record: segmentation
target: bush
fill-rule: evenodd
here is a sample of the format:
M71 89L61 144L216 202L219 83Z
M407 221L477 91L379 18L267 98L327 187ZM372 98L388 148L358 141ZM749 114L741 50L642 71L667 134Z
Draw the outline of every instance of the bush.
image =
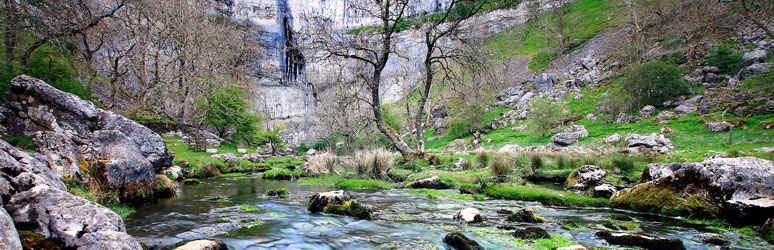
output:
M630 157L626 155L622 154L615 154L612 158L612 163L614 168L617 168L625 172L631 171L634 167L634 160Z
M630 99L634 101L637 107L648 105L653 105L659 107L663 106L663 102L670 100L676 97L690 93L690 86L682 80L682 70L677 65L660 62L650 62L641 65L631 70L622 81L622 86Z
M242 89L235 87L229 87L228 86L219 88L206 95L204 99L198 101L198 106L203 110L205 117L205 123L215 128L219 137L223 138L228 133L233 130L231 137L235 142L244 142L251 145L260 141L260 133L257 125L263 118L258 115L249 113L249 103L247 95Z
M446 133L447 138L458 138L474 133L472 132L483 130L488 125L484 118L485 111L479 104L474 104L469 106L464 107L454 118L449 121L449 127Z
M711 65L719 67L719 73L724 74L728 74L733 75L737 73L744 65L745 61L742 53L737 53L728 47L726 46L718 46L715 50L712 56L708 58L707 62Z
M394 164L394 159L391 152L385 149L374 149L376 150L364 151L359 151L351 158L345 162L345 165L356 170L358 176L362 178L371 179L390 180L388 174Z
M544 136L553 129L560 123L562 114L561 113L562 107L558 104L554 103L550 98L544 97L532 99L530 106L530 113L528 119L528 127L531 128L534 133Z

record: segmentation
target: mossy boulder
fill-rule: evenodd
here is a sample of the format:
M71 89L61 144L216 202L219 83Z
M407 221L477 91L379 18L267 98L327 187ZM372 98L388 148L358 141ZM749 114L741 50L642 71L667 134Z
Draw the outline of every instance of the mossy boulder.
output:
M289 191L285 188L278 188L274 189L270 189L267 191L267 195L269 196L276 197L286 197L289 195Z
M443 237L443 242L456 250L483 250L484 248L476 241L469 238L461 232L452 232Z
M450 186L442 180L437 176L434 176L429 178L423 179L408 183L406 186L407 188L422 189L448 189Z
M200 184L200 181L197 179L193 178L189 178L187 179L186 179L182 182L186 185L196 185Z
M290 170L286 169L273 169L263 173L261 178L263 179L278 180L292 180L293 178L293 174Z
M370 220L372 217L372 210L368 207L352 199L352 197L350 193L344 190L340 190L336 191L333 191L316 194L309 200L308 211L312 213L325 213L342 215L354 217L360 219Z
M155 182L153 187L155 194L159 197L171 197L175 195L177 190L177 186L175 182L163 174L155 174Z
M526 208L512 214L507 217L507 220L511 222L517 222L538 223L543 223L544 219L543 218L536 215L534 215L533 210L528 208Z
M574 170L567 178L564 184L564 187L569 189L584 190L590 187L594 187L605 183L605 178L608 172L604 170L597 166L591 165L586 165Z
M669 239L641 234L612 232L606 231L602 231L595 233L595 236L603 239L611 244L623 246L635 247L653 250L685 250L686 248L680 240L676 239Z
M770 187L774 186L774 162L753 157L740 157L738 158L722 158L708 159L702 162L692 163L649 164L641 178L641 182L633 187L616 192L610 199L611 207L620 208L682 216L690 216L696 218L721 218L726 220L734 226L762 225L768 218L759 214L774 214L774 191Z
M551 237L549 233L545 230L541 228L537 227L527 227L527 228L515 230L512 234L512 236L516 238L523 239L550 239Z

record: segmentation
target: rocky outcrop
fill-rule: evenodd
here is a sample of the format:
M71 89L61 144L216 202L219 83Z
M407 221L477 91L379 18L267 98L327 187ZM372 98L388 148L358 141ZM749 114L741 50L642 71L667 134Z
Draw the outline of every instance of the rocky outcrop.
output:
M617 191L617 187L616 187L609 183L604 183L593 188L592 192L592 196L596 198L609 198Z
M28 230L46 237L60 240L67 246L82 249L141 249L140 244L127 234L122 219L112 211L91 201L68 193L66 188L53 171L46 163L37 159L43 155L31 155L15 148L4 141L0 140L0 184L7 183L8 187L7 191L3 188L2 200L7 201L3 206L16 225L22 225L24 230Z
M656 109L654 106L650 105L645 105L647 106L643 107L639 113L639 115L647 119L654 115L656 115Z
M442 180L437 176L432 177L415 181L407 184L406 187L410 188L419 189L423 188L426 189L448 189L449 185Z
M574 125L566 128L561 132L551 137L551 142L556 145L561 146L568 146L574 143L583 137L588 137L588 132L583 125Z
M621 137L620 135L616 133L604 139L604 142L610 144L616 144L621 141Z
M515 144L509 144L505 145L498 150L498 153L511 152L517 152L521 150L521 148L519 145Z
M6 97L1 124L7 128L8 135L32 137L35 150L46 156L39 159L51 166L57 179L61 177L71 178L81 176L86 169L91 169L90 175L104 175L94 177L106 180L105 184L122 194L122 198L153 197L154 173L171 165L174 155L169 153L162 137L136 122L108 111L96 108L93 103L80 99L74 95L59 90L36 78L22 75L11 80L11 89Z
M771 161L750 157L722 158L709 159L702 162L661 164L649 164L642 176L641 182L633 187L616 192L611 198L611 207L634 209L644 211L653 211L676 215L690 215L696 217L713 218L717 217L725 219L734 225L762 225L766 220L765 216L755 216L762 214L774 214L774 192L771 188L774 184L774 165Z
M732 124L725 121L721 121L717 122L711 122L706 124L707 130L710 132L717 132L730 130L733 126Z
M685 103L687 104L683 104L675 108L675 112L678 114L690 114L695 113L698 109L696 106L690 103Z
M318 193L312 196L309 202L308 211L312 213L326 213L350 216L360 219L369 220L372 218L372 212L370 208L352 199L352 197L350 193L344 190L339 190L337 191L333 191L321 193Z
M469 224L472 223L478 223L483 222L483 218L481 214L481 211L475 208L465 208L458 212L454 217L457 220L461 222Z
M162 173L165 174L170 175L175 180L183 180L187 176L186 171L185 171L179 166L175 165L170 167L163 170Z
M642 248L652 250L685 250L686 248L680 240L676 239L670 239L640 234L614 232L603 231L595 233L595 236L603 239L611 244L625 246Z
M484 250L484 248L476 241L469 238L461 232L454 232L448 234L444 236L443 241L444 243L457 250Z
M606 182L605 178L608 172L602 169L597 166L591 165L586 165L574 170L568 177L564 184L564 187L569 189L584 190L590 187L594 187L598 185L604 184Z
M653 151L664 154L669 152L669 150L674 149L669 139L667 139L664 135L655 133L648 135L642 135L631 133L625 137L624 141L624 145L626 148L622 151L629 153L645 152L649 151Z

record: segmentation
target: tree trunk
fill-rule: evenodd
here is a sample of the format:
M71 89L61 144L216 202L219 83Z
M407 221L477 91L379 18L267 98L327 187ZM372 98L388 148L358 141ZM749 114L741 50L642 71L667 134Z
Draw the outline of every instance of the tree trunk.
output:
M404 141L400 137L395 130L384 121L380 101L380 84L381 70L384 68L383 63L381 67L374 70L369 86L371 90L372 103L371 104L377 127L381 133L388 137L388 138L393 144L403 157L407 157L412 151Z

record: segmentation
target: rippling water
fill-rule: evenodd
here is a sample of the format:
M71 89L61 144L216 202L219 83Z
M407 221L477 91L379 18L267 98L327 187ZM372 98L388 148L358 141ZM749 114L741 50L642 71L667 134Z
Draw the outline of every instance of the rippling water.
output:
M498 209L516 210L531 208L548 222L539 225L553 234L562 236L584 245L605 245L604 241L593 236L594 232L605 229L599 225L608 221L610 214L625 214L640 222L640 227L645 233L682 240L688 249L717 249L697 242L701 234L714 233L712 229L683 222L679 219L603 208L589 209L546 207L534 202L500 200L462 201L409 194L402 190L352 191L358 200L374 207L374 221L360 221L347 217L310 214L306 209L307 201L314 193L333 190L333 187L299 185L291 181L268 181L248 175L239 177L220 177L202 180L201 184L193 186L181 186L176 198L163 199L136 207L136 213L125 219L128 233L149 245L170 245L183 240L199 238L212 238L224 241L233 249L263 249L267 248L306 249L443 249L448 247L441 241L445 234L458 230L465 230L467 235L476 240L487 249L529 249L513 241L507 231L494 228L500 225L511 225L522 228L529 224L507 224L505 216L496 213ZM454 221L452 216L465 207L475 207L481 210L486 222L479 226L464 226ZM265 196L267 189L285 187L292 193L289 199L271 199ZM591 229L578 231L563 229L558 221L570 221ZM734 235L730 235L730 240L740 240ZM245 210L244 205L252 209Z

